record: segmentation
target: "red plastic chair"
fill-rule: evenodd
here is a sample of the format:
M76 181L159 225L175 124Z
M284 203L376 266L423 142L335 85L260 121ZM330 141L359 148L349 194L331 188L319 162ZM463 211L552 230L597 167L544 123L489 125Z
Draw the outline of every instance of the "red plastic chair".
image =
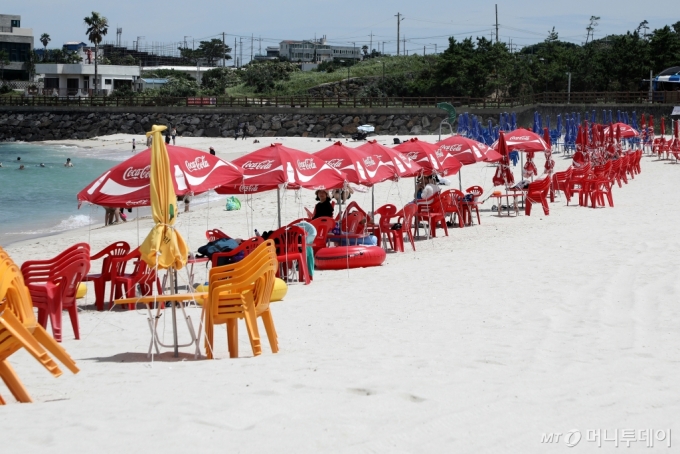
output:
M613 185L612 181L608 179L598 177L594 175L590 175L586 180L580 203L583 206L588 206L590 199L590 204L593 209L599 206L605 207L605 195L610 207L614 207L613 197L611 189Z
M141 254L138 248L123 257L112 258L111 279L111 286L109 308L113 304L113 300L125 297L130 298L136 297L135 292L137 285L139 285L142 296L149 296L153 294L153 284L157 285L158 294L162 294L162 288L160 282L154 269L148 266L141 258ZM130 273L125 273L127 265L129 261L133 261L134 270ZM127 306L130 310L134 310L134 303Z
M311 221L307 221L314 226L317 232L317 234L312 245L312 248L315 255L321 249L327 247L327 240L328 234L332 231L335 226L335 220L330 217L320 217Z
M210 229L206 231L206 237L209 242L215 241L219 239L232 239L227 234L218 229Z
M288 270L293 270L293 262L297 262L299 281L303 280L307 286L310 282L310 276L307 265L306 244L306 235L303 228L296 226L285 226L271 233L267 240L273 240L276 246L277 259L280 265L276 276L281 277L281 269L284 268L288 276Z
M464 202L468 207L470 211L474 210L476 213L479 225L481 225L479 210L479 201L483 193L483 187L476 185L466 189L466 193L474 195L474 200L471 202Z
M436 229L438 225L443 228L446 236L448 236L448 229L446 224L445 213L441 199L441 193L435 193L433 196L426 200L420 200L416 202L418 209L415 218L415 229L418 229L418 224L422 221L427 221L429 228L431 237L436 237Z
M549 215L549 207L547 198L548 196L551 180L547 177L543 179L535 181L529 184L526 191L525 204L525 212L526 216L530 216L532 205L535 203L541 203L545 215Z
M104 306L106 283L111 281L111 257L120 257L128 254L130 250L130 245L126 242L122 241L113 243L97 253L89 259L92 261L103 258L101 270L99 274L88 274L84 280L87 282L93 282L95 293L95 306L98 311L102 311Z
M257 236L243 241L239 245L239 246L231 251L225 252L218 252L213 254L211 258L212 267L216 267L219 266L217 262L219 258L227 257L233 257L243 252L244 257L248 255L260 245L265 240L261 237Z
M355 211L344 215L341 221L341 231L343 232L355 234L363 234L365 230L366 222L366 215L359 211Z
M39 261L28 261L23 264L21 269L25 284L29 290L33 304L38 310L38 321L43 328L47 328L47 319L49 318L55 340L62 342L62 310L68 310L76 340L79 339L79 330L77 313L76 298L78 287L89 271L90 263L90 253L89 246L85 243L79 243L63 252L51 260Z
M390 234L391 230L391 219L395 217L397 212L397 207L392 204L386 204L375 210L374 219L376 215L380 216L375 233L378 241L377 245L381 246L384 238L387 238L391 248L396 251L392 237L394 236Z
M566 199L568 204L571 198L571 194L569 191L569 187L568 183L572 176L573 170L574 169L570 168L565 171L555 172L552 177L552 185L551 190L553 193L558 191L562 191Z
M307 219L313 219L314 217L314 212L309 210L309 209L305 207L304 209L305 209L307 215Z
M446 215L450 215L452 224L457 216L459 228L463 228L465 226L467 217L467 208L461 205L464 195L461 191L454 189L450 189L441 193L441 199L443 208Z
M590 163L589 163L580 168L573 168L571 176L567 182L568 190L570 197L578 193L580 197L580 195L583 189L585 178L586 180L587 175L591 173ZM569 198L567 203L569 205Z
M402 225L400 229L390 229L390 232L392 232L395 250L400 252L404 252L404 245L403 238L406 233L414 251L416 250L412 230L413 221L418 209L417 205L413 203L406 204L402 211L403 215L398 218L397 223Z

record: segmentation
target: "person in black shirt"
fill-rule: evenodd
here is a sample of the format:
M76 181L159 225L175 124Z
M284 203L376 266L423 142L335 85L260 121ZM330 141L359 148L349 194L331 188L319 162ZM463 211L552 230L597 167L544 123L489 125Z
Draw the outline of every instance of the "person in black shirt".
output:
M318 202L315 207L313 219L321 217L333 217L333 212L334 210L331 204L330 199L326 190L321 189L316 191L316 200L320 202Z

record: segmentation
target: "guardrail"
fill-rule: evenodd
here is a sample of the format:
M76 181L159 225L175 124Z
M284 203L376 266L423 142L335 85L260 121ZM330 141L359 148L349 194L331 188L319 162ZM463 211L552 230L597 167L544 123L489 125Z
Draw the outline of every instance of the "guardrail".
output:
M439 102L450 102L454 107L483 109L488 108L510 108L538 104L640 104L649 103L649 92L595 92L561 93L543 93L513 98L499 98L495 99L464 97L351 97L344 96L328 97L298 96L250 97L158 97L132 96L128 97L112 96L87 96L68 93L68 96L40 95L4 96L0 97L0 106L81 106L104 107L187 107L220 108L247 108L274 107L310 108L435 108ZM680 91L674 92L654 92L652 102L666 104L680 103Z

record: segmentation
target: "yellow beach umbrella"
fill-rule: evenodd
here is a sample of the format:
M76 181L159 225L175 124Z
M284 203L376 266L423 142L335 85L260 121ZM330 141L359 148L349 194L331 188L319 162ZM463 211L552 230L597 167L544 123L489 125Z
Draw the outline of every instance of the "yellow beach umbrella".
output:
M140 247L141 257L151 268L166 269L172 267L177 270L182 268L186 264L188 251L185 241L182 237L174 228L177 212L176 195L174 190L167 151L161 132L165 130L167 126L155 125L146 135L152 137L150 187L152 212L155 225Z

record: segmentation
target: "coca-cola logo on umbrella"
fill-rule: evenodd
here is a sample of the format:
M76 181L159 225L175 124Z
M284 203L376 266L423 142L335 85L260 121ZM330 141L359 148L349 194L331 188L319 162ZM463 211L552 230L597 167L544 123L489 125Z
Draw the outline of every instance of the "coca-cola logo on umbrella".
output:
M274 160L267 160L259 162L248 161L242 165L243 170L244 169L253 170L266 170L271 169L274 163Z
M246 193L254 193L258 191L259 187L259 185L243 185L239 186L239 192Z
M438 158L442 158L444 157L444 153L439 149L437 149L435 153L436 157Z
M148 199L144 199L144 200L131 201L127 201L125 204L128 206L145 206L150 204L149 200Z
M371 156L369 156L364 159L364 164L368 167L374 166L376 165L375 162Z
M299 170L309 170L316 169L316 165L313 159L312 158L308 158L302 161L297 159L297 165Z
M405 154L409 159L414 160L416 160L418 156L418 153L416 152L409 152Z
M150 176L150 172L151 166L149 165L140 169L131 167L127 168L123 174L123 180L125 181L139 179L148 179Z
M530 140L530 137L528 136L515 136L517 137L512 137L508 138L508 140L517 141L526 141Z
M205 168L209 168L210 164L205 157L197 157L192 161L185 161L185 166L189 172L193 172L198 171Z
M461 150L462 149L462 145L460 144L455 144L451 145L443 145L439 148L442 149L452 152L457 152Z
M336 158L326 162L331 167L336 168L340 168L342 165L343 161L344 160L340 158Z

